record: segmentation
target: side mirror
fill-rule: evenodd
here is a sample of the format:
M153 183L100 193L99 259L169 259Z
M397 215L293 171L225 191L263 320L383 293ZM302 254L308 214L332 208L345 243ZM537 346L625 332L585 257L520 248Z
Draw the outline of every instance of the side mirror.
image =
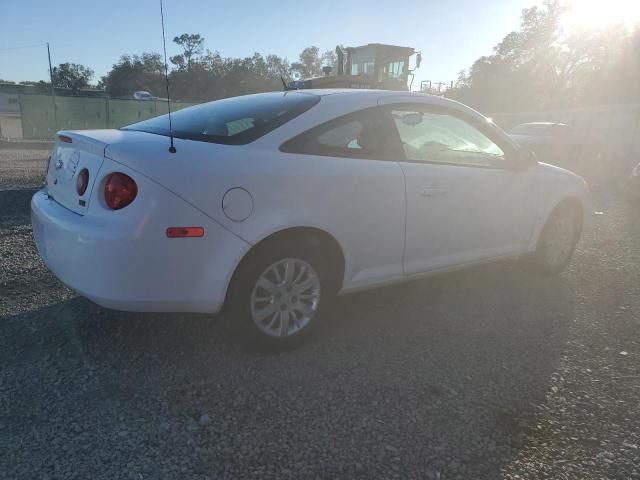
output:
M420 52L418 52L416 56L416 64L415 69L420 68L421 63L422 59L422 56Z

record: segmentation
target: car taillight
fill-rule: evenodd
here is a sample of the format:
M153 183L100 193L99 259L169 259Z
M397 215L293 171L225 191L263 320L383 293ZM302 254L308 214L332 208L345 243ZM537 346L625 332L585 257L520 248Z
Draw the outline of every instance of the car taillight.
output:
M77 192L79 196L83 196L87 189L89 181L89 171L85 168L80 171L77 177L76 184Z
M137 194L137 185L131 177L122 173L111 173L106 180L104 189L105 201L108 207L115 210L123 208L133 202Z

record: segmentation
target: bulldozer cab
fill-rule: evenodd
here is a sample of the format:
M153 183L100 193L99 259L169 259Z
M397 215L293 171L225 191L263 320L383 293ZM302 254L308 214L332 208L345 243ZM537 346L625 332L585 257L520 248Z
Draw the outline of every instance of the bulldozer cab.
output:
M410 57L416 54L414 69L419 67L421 60L421 54L410 47L406 47L374 43L356 47L336 47L337 63L336 73L330 66L322 68L326 76L290 82L289 88L296 89L319 88L356 88L398 90L409 90L408 81L413 72L409 67Z

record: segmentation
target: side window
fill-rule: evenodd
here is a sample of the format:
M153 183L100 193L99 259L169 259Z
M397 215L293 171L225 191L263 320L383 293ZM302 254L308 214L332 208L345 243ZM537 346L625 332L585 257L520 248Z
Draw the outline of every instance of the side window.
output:
M495 166L506 159L502 149L476 128L458 117L445 113L439 113L410 108L392 108L390 112L398 131L407 161L432 162L473 166Z
M313 128L284 143L280 148L282 152L339 157L388 160L393 158L389 151L389 142L385 142L385 134L380 127L380 112L375 108L370 108L340 117Z

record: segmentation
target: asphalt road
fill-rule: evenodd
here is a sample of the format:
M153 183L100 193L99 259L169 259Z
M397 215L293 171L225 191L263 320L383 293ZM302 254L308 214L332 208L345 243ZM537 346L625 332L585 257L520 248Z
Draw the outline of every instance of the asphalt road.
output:
M540 479L640 479L640 213L611 194L598 193L590 219L570 269L558 278L544 279L523 272L515 262L505 262L408 284L341 297L326 313L317 338L296 351L275 355L251 353L238 348L221 320L198 315L133 314L104 310L77 296L60 284L39 261L30 235L29 199L42 180L46 151L0 150L0 478L15 479L267 479Z

